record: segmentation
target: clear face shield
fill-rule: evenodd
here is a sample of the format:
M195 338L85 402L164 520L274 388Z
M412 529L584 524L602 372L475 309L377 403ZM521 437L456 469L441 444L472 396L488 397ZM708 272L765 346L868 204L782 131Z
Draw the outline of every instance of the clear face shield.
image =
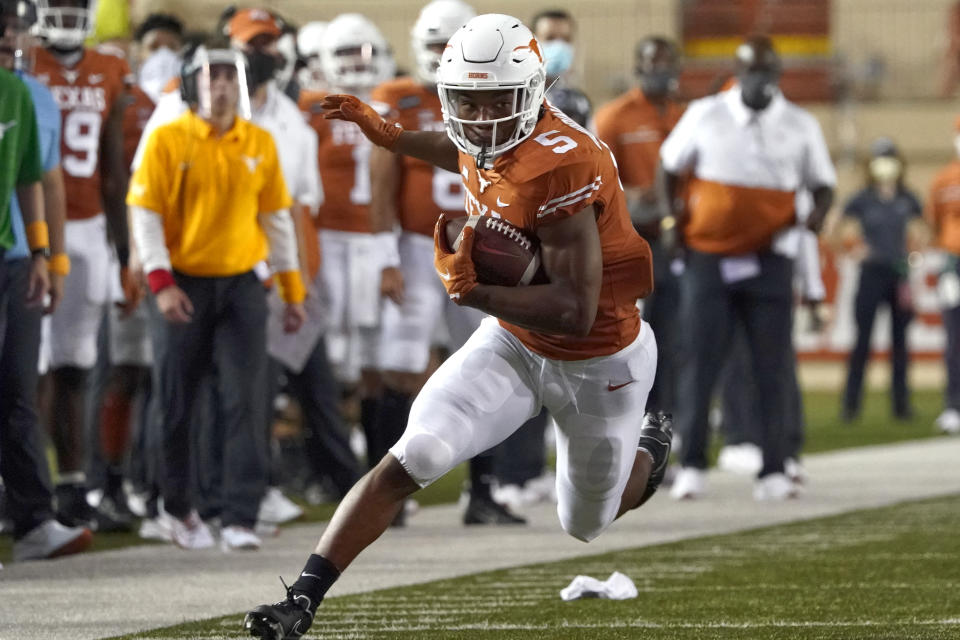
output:
M15 1L5 1L0 27L0 67L20 71L29 71L32 66L30 53L37 41L30 31L36 21L36 15L33 4L24 0Z
M202 47L194 54L194 63L198 66L197 77L197 113L201 118L208 119L220 117L231 110L235 110L237 115L246 120L251 120L251 105L245 58L242 53L232 50L220 49L208 50Z
M486 88L479 81L474 88L455 87L441 83L438 87L448 134L460 150L476 158L478 167L492 168L494 159L519 144L535 126L540 105L532 103L532 92L525 86L505 87L501 84Z

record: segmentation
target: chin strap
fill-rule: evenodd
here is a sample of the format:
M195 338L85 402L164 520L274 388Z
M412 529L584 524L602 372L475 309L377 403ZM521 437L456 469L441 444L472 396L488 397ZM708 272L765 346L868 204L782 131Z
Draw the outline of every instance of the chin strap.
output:
M487 144L483 144L476 160L478 169L485 168L485 164L487 152Z

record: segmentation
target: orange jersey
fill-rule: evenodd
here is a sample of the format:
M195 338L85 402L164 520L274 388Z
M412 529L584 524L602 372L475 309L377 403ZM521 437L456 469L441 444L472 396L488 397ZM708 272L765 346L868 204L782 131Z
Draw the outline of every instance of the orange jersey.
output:
M369 159L372 146L356 124L346 121L324 119L320 102L327 93L317 92L305 92L300 99L300 108L305 112L308 123L318 134L318 166L322 181L325 201L319 208L315 221L317 227L330 230L371 233L369 209L371 194Z
M535 235L539 227L573 215L591 205L595 205L602 253L602 283L596 318L590 333L584 337L539 333L501 321L502 325L534 352L557 360L580 360L614 353L630 344L638 334L641 322L635 302L652 291L653 277L650 249L631 224L612 153L605 145L553 107L549 107L529 138L508 153L496 159L493 170L477 170L474 158L464 153L458 155L466 189L466 208L468 213L499 217Z
M62 120L61 153L65 184L68 219L86 219L103 212L100 165L100 147L105 125L116 101L125 91L131 75L128 64L123 58L94 49L85 49L79 63L67 69L46 49L37 49L34 73L37 78L49 88L61 111Z
M126 166L131 166L141 137L148 121L155 107L154 101L141 89L135 86L130 91L125 101L123 124L124 161Z
M441 213L456 214L464 210L464 197L462 181L459 175L436 167L424 161L402 155L402 173L398 198L398 215L402 230L432 236L435 223ZM444 131L440 100L435 89L429 88L408 77L390 81L379 86L373 91L371 99L390 121L398 122L405 130Z
M935 241L937 245L955 255L960 255L960 159L953 162L940 171L935 177L931 187L927 208L927 218L935 234Z
M616 158L621 179L626 187L652 188L659 159L660 146L681 117L684 107L673 101L667 102L663 111L647 100L640 89L636 88L597 110L595 120L598 137L608 145Z

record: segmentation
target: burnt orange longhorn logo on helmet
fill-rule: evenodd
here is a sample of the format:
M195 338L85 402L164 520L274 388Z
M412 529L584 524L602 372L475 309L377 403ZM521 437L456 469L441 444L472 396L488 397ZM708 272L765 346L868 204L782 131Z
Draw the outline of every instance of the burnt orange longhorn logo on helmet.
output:
M542 64L545 61L540 51L538 43L536 38L532 38L529 43L525 46L520 46L515 48L514 51L525 49L531 50L536 54Z

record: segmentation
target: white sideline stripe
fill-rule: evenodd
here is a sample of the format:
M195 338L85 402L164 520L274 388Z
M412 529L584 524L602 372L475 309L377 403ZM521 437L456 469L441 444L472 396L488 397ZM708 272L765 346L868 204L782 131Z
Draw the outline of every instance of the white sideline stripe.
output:
M601 181L601 176L597 176L591 183L586 186L562 196L553 199L545 203L539 207L539 210L543 210L553 204L571 197L576 196L590 189L595 190Z
M545 211L537 213L537 217L540 218L544 217L554 212L559 208L563 206L567 206L589 198L593 195L592 191L575 199L557 204L557 205ZM594 191L599 189L599 183L594 189Z

